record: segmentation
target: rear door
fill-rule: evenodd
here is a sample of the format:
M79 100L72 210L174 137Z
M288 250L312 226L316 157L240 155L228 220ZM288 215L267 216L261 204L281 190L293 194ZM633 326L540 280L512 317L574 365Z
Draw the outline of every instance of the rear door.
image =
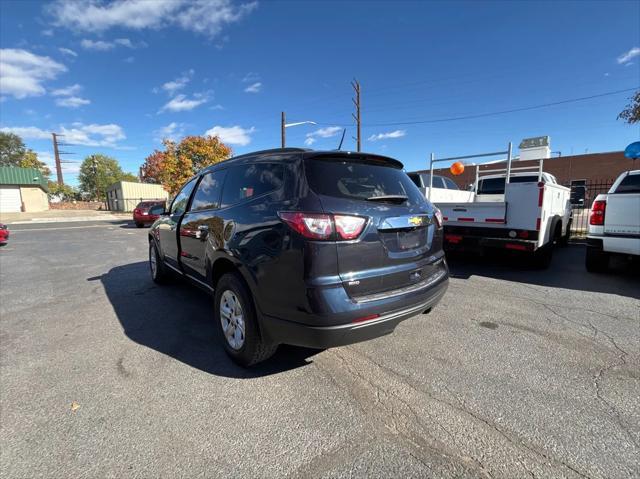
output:
M429 204L409 177L399 168L390 166L380 161L352 160L338 157L309 158L305 160L305 171L310 188L318 195L325 213L354 215L365 217L367 222L363 231L356 241L336 241L339 274L348 293L354 297L395 290L424 281L434 272L433 255L442 252L442 234L436 223L433 206Z

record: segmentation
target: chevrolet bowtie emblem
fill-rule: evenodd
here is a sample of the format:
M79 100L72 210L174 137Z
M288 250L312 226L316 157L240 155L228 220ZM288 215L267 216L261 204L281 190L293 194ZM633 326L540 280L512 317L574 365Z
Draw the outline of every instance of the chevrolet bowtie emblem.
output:
M416 216L414 217L410 217L408 220L409 223L415 226L419 226L422 225L422 217Z

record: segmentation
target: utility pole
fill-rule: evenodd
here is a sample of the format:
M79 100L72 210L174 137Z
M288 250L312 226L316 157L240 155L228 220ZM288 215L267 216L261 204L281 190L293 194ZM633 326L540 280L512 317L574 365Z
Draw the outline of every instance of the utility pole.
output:
M360 152L361 150L361 114L360 91L360 85L358 81L354 79L351 84L355 92L355 99L351 98L354 104L356 109L356 115L352 114L357 126L357 151Z
M55 162L57 177L57 181L58 185L64 185L62 170L59 151L57 137L60 136L52 132L53 143Z
M281 148L285 148L285 128L286 130L285 123L285 111L281 112Z

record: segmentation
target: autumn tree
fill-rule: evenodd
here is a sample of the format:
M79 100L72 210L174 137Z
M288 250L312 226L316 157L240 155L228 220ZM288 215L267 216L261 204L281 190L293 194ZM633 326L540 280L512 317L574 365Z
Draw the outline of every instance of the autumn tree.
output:
M217 136L187 136L178 143L170 140L164 140L164 151L155 151L147 157L142 167L143 177L150 181L161 183L165 189L173 195L177 193L184 183L198 171L205 167L218 163L227 159L231 156L232 152L231 148L221 142Z
M119 181L138 181L137 177L133 174L124 172L116 159L102 154L94 154L85 158L80 167L79 178L79 191L92 199L104 200L106 196L106 189L111 185Z
M632 98L629 104L625 108L618 116L618 118L623 120L630 124L640 122L640 90L638 90Z
M154 183L158 184L161 183L161 174L163 167L163 162L165 157L165 153L154 149L154 152L146 158L140 169L141 181L147 183Z

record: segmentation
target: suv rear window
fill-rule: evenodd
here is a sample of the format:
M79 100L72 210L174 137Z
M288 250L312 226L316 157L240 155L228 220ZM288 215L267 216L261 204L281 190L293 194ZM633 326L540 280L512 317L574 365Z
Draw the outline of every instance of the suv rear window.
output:
M497 194L504 194L505 184L505 177L500 178L489 178L481 179L479 182L478 194L482 195ZM510 183L518 183L537 182L539 177L535 174L530 176L510 176Z
M615 193L640 193L640 174L636 174L632 175L627 175L618 186Z
M346 162L343 158L329 159L317 159L310 158L305 163L305 167L307 179L311 188L315 193L328 196L359 200L366 200L372 197L394 195L399 195L409 197L405 204L416 205L425 201L420 191L406 173L396 168L369 163L350 160Z

